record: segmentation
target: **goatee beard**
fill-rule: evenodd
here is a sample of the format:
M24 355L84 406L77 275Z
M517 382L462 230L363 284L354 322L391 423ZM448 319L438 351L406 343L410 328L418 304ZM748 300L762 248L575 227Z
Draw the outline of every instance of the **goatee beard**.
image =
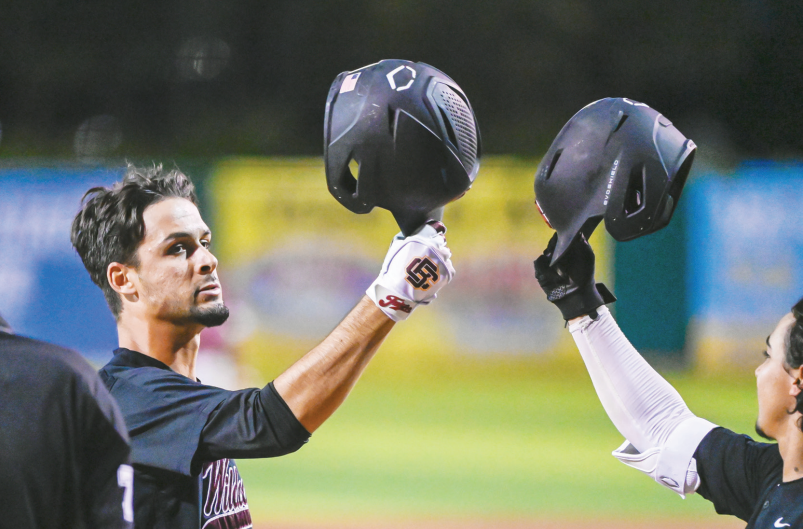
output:
M190 316L191 320L207 327L214 327L219 326L226 322L230 314L229 309L222 302L205 308L193 307L190 312Z

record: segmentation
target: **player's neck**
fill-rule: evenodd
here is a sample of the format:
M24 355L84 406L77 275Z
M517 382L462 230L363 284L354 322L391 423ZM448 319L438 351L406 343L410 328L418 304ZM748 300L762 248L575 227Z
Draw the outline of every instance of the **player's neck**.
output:
M167 365L174 371L196 381L195 364L200 343L200 332L203 327L196 324L189 326L178 326L173 323L160 320L146 320L138 318L127 318L123 314L117 323L119 346L136 351L156 359Z
M784 432L778 439L779 450L783 461L783 481L786 482L803 478L803 432L797 424L797 420L800 416L799 412L790 416Z

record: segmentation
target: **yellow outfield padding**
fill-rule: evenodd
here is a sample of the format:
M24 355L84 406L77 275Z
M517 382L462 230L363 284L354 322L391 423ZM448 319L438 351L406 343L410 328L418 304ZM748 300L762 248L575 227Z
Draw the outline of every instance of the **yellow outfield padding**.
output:
M214 245L226 291L226 298L233 311L231 329L223 333L230 347L240 351L248 362L272 369L286 364L287 357L299 356L327 334L354 305L377 274L391 239L399 230L390 213L378 208L363 216L347 211L328 193L322 161L318 158L298 159L237 158L220 162L210 180L215 232ZM544 357L576 351L557 310L548 303L533 276L533 260L542 252L553 232L545 225L534 205L533 178L538 161L502 157L485 159L473 187L464 197L446 207L444 221L457 275L430 306L419 309L409 320L397 326L380 354L394 371L399 361L412 369L422 359L461 357L478 359ZM597 254L597 278L611 286L609 239L600 228L591 239Z

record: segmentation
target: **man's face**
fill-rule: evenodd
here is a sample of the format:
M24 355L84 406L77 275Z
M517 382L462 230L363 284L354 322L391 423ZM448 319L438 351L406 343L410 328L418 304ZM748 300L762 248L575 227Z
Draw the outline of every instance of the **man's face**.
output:
M199 324L208 327L219 325L226 321L229 313L223 302L222 291L216 272L217 260L210 251L211 233L194 203L182 198L170 198L148 206L143 213L145 236L137 251L138 265L136 269L137 290L147 317L182 325Z
M763 437L770 439L776 439L785 424L788 424L792 417L788 412L795 408L795 399L791 392L795 379L785 360L786 348L786 339L795 321L791 313L783 317L767 340L767 348L764 354L764 361L755 369L759 410L756 425L756 432Z

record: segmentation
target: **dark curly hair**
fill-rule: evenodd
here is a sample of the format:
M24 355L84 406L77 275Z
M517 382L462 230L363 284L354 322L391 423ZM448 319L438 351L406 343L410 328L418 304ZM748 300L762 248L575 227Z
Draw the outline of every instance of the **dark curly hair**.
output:
M94 283L100 287L115 318L119 317L122 310L122 299L111 287L106 276L108 264L116 262L135 267L139 265L136 252L145 235L143 213L148 206L168 198L184 198L198 205L192 181L177 168L165 170L161 164L143 168L128 164L124 178L109 188L95 187L86 192L82 199L82 207L73 220L71 232L71 242L81 258Z
M803 298L792 307L791 311L795 319L795 322L785 340L786 349L785 358L786 363L792 368L796 369L803 365ZM793 413L798 411L803 413L803 392L797 395L795 410L790 411ZM803 421L799 425L803 431ZM802 383L798 380L798 384Z

